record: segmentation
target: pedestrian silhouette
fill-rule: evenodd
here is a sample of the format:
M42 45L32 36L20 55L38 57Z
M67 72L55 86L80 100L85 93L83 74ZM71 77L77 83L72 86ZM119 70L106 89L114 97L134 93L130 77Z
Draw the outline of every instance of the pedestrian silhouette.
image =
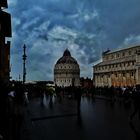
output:
M43 106L44 106L44 92L40 92L40 105Z
M15 114L14 119L13 123L14 121L13 132L14 130L13 134L14 132L13 136L14 134L14 139L16 139L20 140L20 132L24 117L24 86L20 83L16 83L15 88L15 109L14 116Z
M130 116L130 120L132 120L137 113L139 116L139 120L140 118L140 85L138 85L137 84L136 89L137 90L133 91L132 96L134 106L134 110Z
M75 91L75 95L77 102L77 112L79 116L81 109L80 111L81 99L81 88L79 87L75 87L74 90L75 88L74 93Z

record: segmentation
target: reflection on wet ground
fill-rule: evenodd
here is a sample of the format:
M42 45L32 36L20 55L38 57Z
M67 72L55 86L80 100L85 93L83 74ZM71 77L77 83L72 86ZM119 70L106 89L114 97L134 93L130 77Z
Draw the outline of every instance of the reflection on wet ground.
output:
M50 108L50 101L49 97L45 97L43 103L43 107L40 103L40 99L35 99L30 102L26 110L25 117L25 122L23 127L22 136L22 140L29 140L27 139L34 140L55 140L59 139L64 140L69 140L73 139L82 140L101 140L105 139L112 140L138 140L140 132L140 126L139 128L140 121L136 118L130 123L128 118L131 112L132 112L132 108L127 108L118 102L113 103L109 100L105 100L83 97L81 101L80 112L77 112L77 104L75 100L71 99L64 99L60 101L54 97L52 99Z

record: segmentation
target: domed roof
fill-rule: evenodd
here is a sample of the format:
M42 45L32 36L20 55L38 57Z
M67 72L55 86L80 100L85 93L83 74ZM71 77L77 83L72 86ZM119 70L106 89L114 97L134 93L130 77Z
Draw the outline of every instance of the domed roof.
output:
M58 60L56 64L65 64L63 63L70 64L77 64L77 62L72 56L71 58L71 54L69 50L67 48L64 52L62 57Z
M67 49L66 49L63 54L63 56L71 56L71 54L69 50Z

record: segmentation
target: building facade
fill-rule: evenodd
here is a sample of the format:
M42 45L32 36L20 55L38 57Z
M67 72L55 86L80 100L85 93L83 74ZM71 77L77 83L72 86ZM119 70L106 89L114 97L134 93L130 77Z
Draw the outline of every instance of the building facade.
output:
M91 88L95 85L93 85L93 80L87 77L88 78L81 77L80 80L80 84L82 88Z
M109 87L113 85L114 86L135 86L136 84L140 84L140 46L135 46L131 47L122 49L119 49L115 51L107 51L102 54L102 62L98 63L97 65L93 66L93 75L96 88L97 87L109 86Z
M11 15L3 10L8 7L7 2L7 0L1 0L0 3L0 82L4 83L8 83L10 79L10 41L7 41L6 43L6 37L10 37L12 36L11 29Z
M62 87L75 86L79 86L80 84L80 70L79 65L76 60L76 59L72 57L70 51L67 49L66 49L63 54L63 56L59 59L58 60L55 65L54 70L54 81L55 85Z

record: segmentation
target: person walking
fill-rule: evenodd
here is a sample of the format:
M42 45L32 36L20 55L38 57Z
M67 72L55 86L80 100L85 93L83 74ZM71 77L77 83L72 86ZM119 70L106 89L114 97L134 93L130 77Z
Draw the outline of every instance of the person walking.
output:
M13 127L14 133L13 131L14 135L13 133L13 139L17 139L20 140L20 132L21 128L24 118L24 86L20 83L16 83L15 88L15 109L14 116L15 114L14 119L14 123Z
M77 102L77 110L78 116L80 114L80 110L81 100L81 87L75 87L75 94Z
M137 84L136 89L137 90L133 91L132 96L134 106L134 110L130 116L130 118L128 119L132 120L137 113L139 116L139 120L140 118L140 85L138 85Z

